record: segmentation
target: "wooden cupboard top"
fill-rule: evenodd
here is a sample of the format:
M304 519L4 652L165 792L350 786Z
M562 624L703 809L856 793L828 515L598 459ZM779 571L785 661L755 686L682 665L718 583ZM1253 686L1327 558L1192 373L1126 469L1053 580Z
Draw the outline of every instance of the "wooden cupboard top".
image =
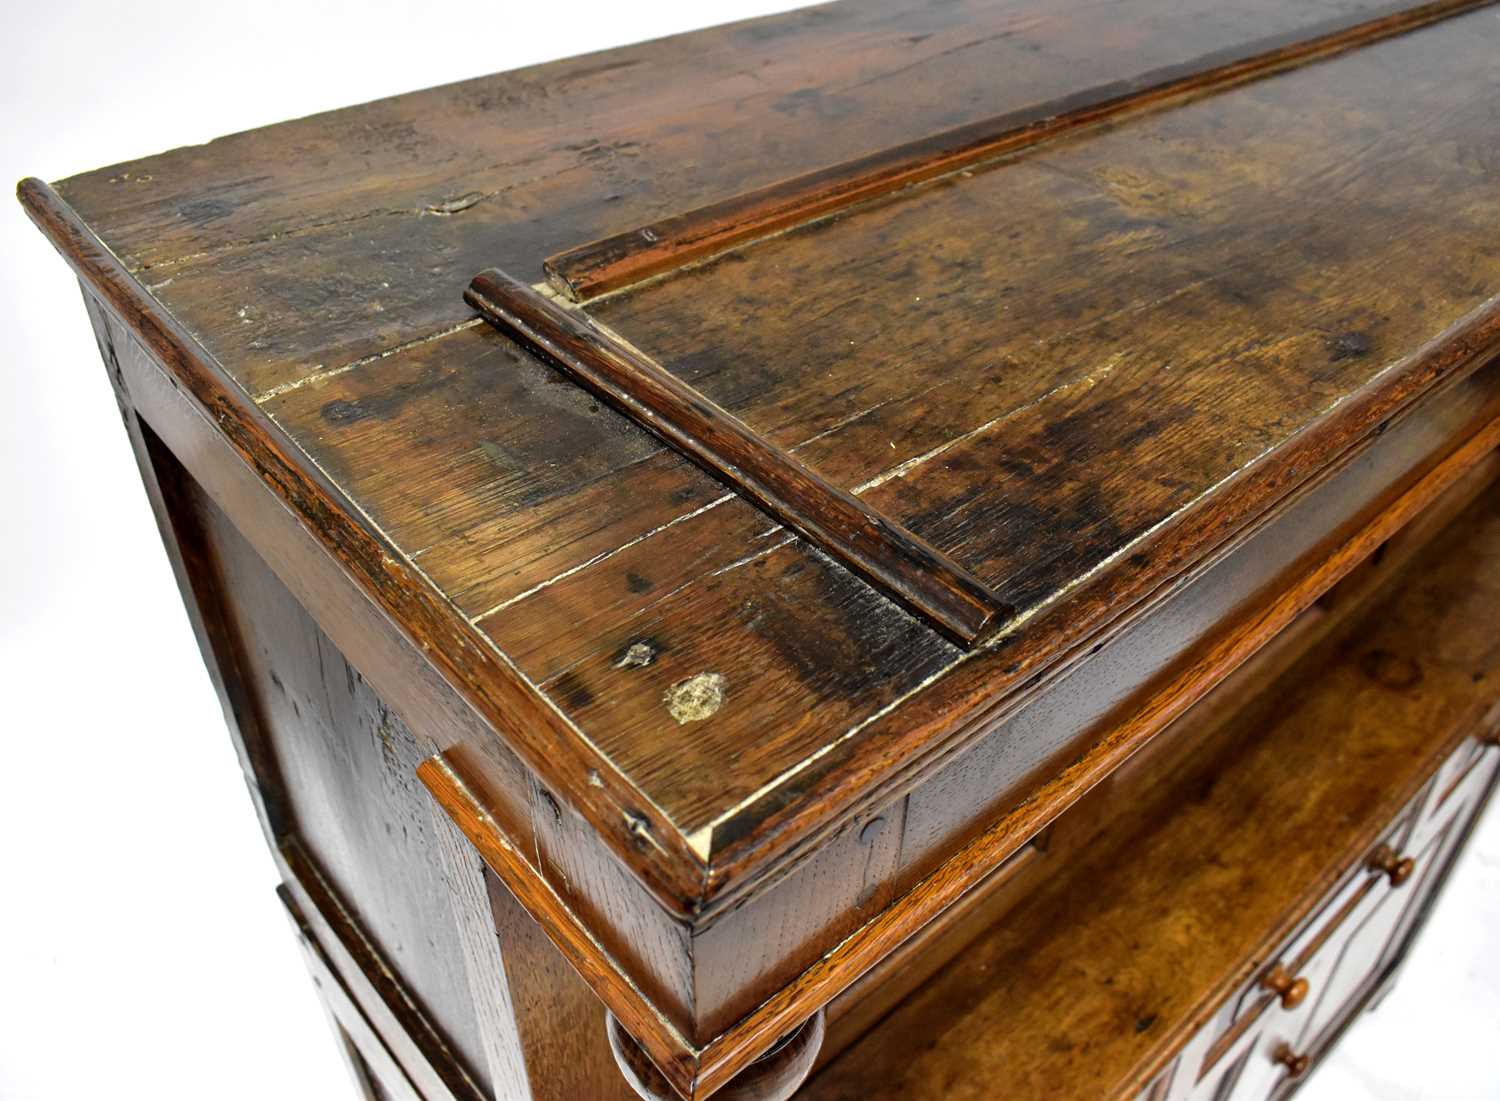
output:
M1140 0L1113 6L879 2L829 5L392 98L21 190L32 215L338 559L559 797L574 805L663 900L688 911L771 867L795 842L1017 707L1043 682L1439 384L1493 354L1500 331L1500 166L1495 145L1500 18L1481 3ZM549 257L565 302L844 491L924 540L1014 611L1002 632L966 650L475 316L462 291L482 267L541 284Z

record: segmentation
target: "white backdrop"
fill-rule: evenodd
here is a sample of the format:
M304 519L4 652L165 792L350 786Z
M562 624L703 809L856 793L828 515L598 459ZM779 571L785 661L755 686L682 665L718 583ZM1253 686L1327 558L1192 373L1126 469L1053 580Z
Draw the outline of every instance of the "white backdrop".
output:
M5 355L0 421L0 677L8 721L0 814L0 1098L350 1098L353 1094L272 889L275 878L144 498L71 274L13 203L0 210L0 323ZM468 5L464 8L373 0L347 4L51 3L6 2L0 12L0 41L10 42L0 80L3 174L53 178L327 108L792 6L752 1ZM1500 814L1490 818L1396 992L1355 1030L1302 1096L1311 1101L1500 1097Z

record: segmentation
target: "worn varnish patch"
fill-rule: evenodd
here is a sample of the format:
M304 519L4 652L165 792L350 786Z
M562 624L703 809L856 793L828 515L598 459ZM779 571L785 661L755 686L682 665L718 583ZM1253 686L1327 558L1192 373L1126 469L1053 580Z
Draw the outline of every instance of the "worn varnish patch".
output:
M670 686L664 696L668 711L674 720L683 725L711 718L723 706L726 690L725 678L719 673L703 672Z

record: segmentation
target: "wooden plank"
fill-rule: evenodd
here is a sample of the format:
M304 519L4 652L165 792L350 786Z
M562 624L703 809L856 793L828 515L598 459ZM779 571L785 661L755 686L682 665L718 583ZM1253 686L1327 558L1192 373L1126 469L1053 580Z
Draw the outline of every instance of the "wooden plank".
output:
M1205 94L1398 34L1479 6L1471 0L1441 0L1431 3L1348 13L1332 20L1232 46L1172 67L1088 88L1056 102L971 123L765 187L556 254L544 264L550 284L573 301L583 302L710 256L748 240L788 229L896 190L1134 110L1160 108L1172 97Z
M779 22L810 53L836 42L837 62L802 55L749 114L803 86L820 88L816 103L874 119L868 89L922 91L896 121L840 126L777 123L767 139L814 133L766 168L766 147L734 144L722 166L666 171L707 126L652 147L649 171L616 149L586 171L548 144L587 107L639 127L661 49L623 56L621 100L602 102L588 62L423 95L155 158L136 175L92 174L67 186L110 240L83 239L79 217L42 219L144 339L266 486L385 616L655 892L689 910L729 882L743 882L977 732L1255 522L1354 442L1320 413L1346 404L1386 366L1422 364L1391 405L1402 408L1486 354L1483 308L1500 284L1482 232L1497 216L1485 158L1489 119L1453 105L1488 78L1491 15L1472 15L1147 118L1054 145L996 186L978 178L916 190L901 209L930 212L928 190L989 199L984 232L1004 241L995 267L955 267L943 291L993 295L962 312L839 310L846 295L815 300L831 312L736 308L685 333L713 352L735 352L734 328L761 334L732 401L696 376L688 380L833 483L900 492L899 465L1001 417L987 444L938 456L996 463L1005 433L1020 426L1048 461L1021 499L1067 504L1060 513L997 512L959 534L1039 608L1008 647L967 658L807 547L765 527L710 479L588 401L483 324L427 339L470 316L445 281L457 265L532 256L544 236L678 209L784 174L996 113L994 72L1037 74L1055 100L1090 62L1119 53L1137 73L1173 63L1157 51L1263 36L1328 9L1289 4L1184 6L1152 0L1138 25L1106 16L989 9L978 32L965 5L840 7ZM704 660L686 678L753 651L765 674L708 720L684 727L662 706L670 649L620 698L604 672L661 615ZM1187 447L1129 447L1129 423L1172 389L1142 364L1117 363L1113 381L1096 376L1127 343L1169 367L1188 351L1207 376L1192 395L1212 408L1220 387L1261 387L1244 434L1183 418L1172 430ZM715 107L656 111L652 128L726 121L745 30L712 37ZM417 200L486 171L502 146L495 196L459 211L411 215ZM825 609L807 629L779 597L743 611L758 578L803 578L789 590ZM817 354L830 382L814 391L788 371L786 349ZM908 279L867 285L919 295L932 257L907 249ZM1004 463L948 481L960 490L984 473L1011 493L1024 473ZM1051 52L1025 69L969 63L1010 57L1021 41ZM1027 554L1048 527L1073 541L1061 559ZM943 371L993 356L993 388ZM524 188L528 155L536 173L588 185ZM1102 470L1109 494L1093 513L1077 507ZM522 105L539 111L522 135L505 127ZM472 365L497 355L520 367L476 375ZM1352 411L1368 434L1381 430L1373 404ZM1196 166L1183 149L1219 133ZM1172 346L1171 333L1201 333L1202 347ZM770 288L769 242L753 249ZM855 365L830 353L862 339ZM548 416L568 412L549 442ZM937 61L961 47L964 65Z
M545 296L494 268L476 275L467 292L468 300L495 325L548 356L565 372L777 518L964 645L974 645L1014 612L959 566L852 495L833 486L789 454L775 447L689 386L630 347L621 344L580 313L561 308Z
M1479 12L1303 70L1049 147L1003 165L904 194L825 223L743 248L717 262L609 298L589 308L610 330L771 440L789 429L786 421L839 395L875 412L814 443L802 461L923 537L1024 612L1138 539L1257 459L1293 425L1306 426L1434 335L1434 309L1446 325L1491 302L1500 286L1500 265L1467 249L1429 258L1418 214L1388 220L1375 205L1383 195L1424 196L1434 218L1481 227L1496 201L1492 182L1457 158L1416 158L1407 149L1465 142L1489 123L1489 99L1474 38L1497 39L1492 15ZM1340 117L1384 119L1384 133L1354 149ZM1388 278L1391 255L1428 268L1397 293Z
M1003 650L966 657L959 668L978 694L1001 699L1035 676L1064 635L1085 638L1285 496L1424 390L1492 354L1500 265L1468 246L1481 209L1500 212L1485 175L1441 154L1443 127L1478 134L1488 108L1478 84L1463 92L1459 56L1488 68L1485 12L1051 151L1047 168L1024 163L849 218L849 236L837 224L795 244L789 236L745 250L744 260L653 283L596 307L633 345L684 350L663 361L775 439L782 410L832 408L843 427L799 451L832 480L877 480L894 464L947 447L920 469L864 491L896 515L980 556L1008 597L1032 614ZM783 769L813 769L877 743L843 708L844 687L876 688L942 659L919 648L907 660L882 661L896 615L851 617L841 632L782 630L783 619L760 617L787 584L818 570L795 543L777 549L719 515L727 504L602 553L604 556L479 621L525 663L615 757L640 775L666 775L678 793L690 791L677 764L702 761L705 802L677 815L689 829L701 827L709 799L723 803L725 771L714 757L757 782L738 789L745 801ZM755 693L730 698L711 723L683 738L660 707L670 685L704 670L752 677ZM1357 154L1329 129L1342 104L1390 120ZM1137 250L1103 228L1136 233L1142 204L1191 207ZM909 710L882 717L882 768L917 737ZM777 792L762 808L827 806L831 788ZM608 487L626 500L649 499L655 471L630 467L628 482ZM952 275L900 273L926 254L957 258ZM662 652L649 668L614 667L636 641ZM967 215L952 231L927 232L935 207ZM988 242L1029 223L1030 236L998 255ZM899 305L918 283L937 290L940 304ZM908 312L870 339L869 319ZM1401 194L1404 214L1392 222L1377 213ZM1434 237L1456 232L1452 248L1430 247ZM1066 553L1037 553L1052 538Z
M422 763L416 774L458 830L463 834L528 913L538 917L557 949L649 1054L652 1060L685 1095L690 1097L697 1070L698 1050L628 977L627 971L611 958L589 928L550 885L532 874L527 861L496 827L458 761L438 755Z
M1002 507L958 531L1037 608L1007 649L963 659L898 608L857 595L858 582L778 529L677 456L659 450L485 325L310 384L262 403L398 544L415 548L422 570L690 835L713 824L709 857L730 879L870 797L897 772L1029 695L1032 680L1094 638L1277 505L1353 439L1381 431L1382 415L1355 395L1364 384L1382 388L1394 409L1487 355L1485 308L1500 287L1496 256L1472 245L1500 205L1470 156L1487 126L1466 81L1488 64L1491 15L1482 12L1054 148L1029 160L860 212L858 233L830 223L813 244L780 239L745 250L755 281L708 268L598 303L612 329L624 309L626 338L660 353L667 338L642 340L647 323L699 354L694 371L667 364L837 485L863 485L994 420L983 444L953 446L927 465L967 457L975 467L942 475L951 502L987 479ZM673 686L706 671L730 677L726 704L708 720L683 727L661 703ZM902 245L938 207L956 217L931 256L962 248L951 271ZM884 510L926 493L921 469L875 487ZM735 300L729 313L691 312L695 285ZM834 285L816 257L836 254L853 264ZM896 301L919 282L938 291L937 304ZM1052 559L1033 550L1049 531L1069 552ZM638 642L651 664L615 668ZM791 275L775 271L781 254L808 261ZM878 220L885 248L859 256Z
M1392 0L1244 0L1230 7L1210 0L1125 0L1125 4L1061 6L1038 0L876 0L831 4L473 80L279 124L74 177L59 190L106 239L119 258L251 393L263 393L433 336L472 318L458 294L474 272L493 263L529 281L542 279L542 258L566 247L953 127L1028 107L1043 115L1084 86L1133 79L1221 50L1357 14L1392 10Z

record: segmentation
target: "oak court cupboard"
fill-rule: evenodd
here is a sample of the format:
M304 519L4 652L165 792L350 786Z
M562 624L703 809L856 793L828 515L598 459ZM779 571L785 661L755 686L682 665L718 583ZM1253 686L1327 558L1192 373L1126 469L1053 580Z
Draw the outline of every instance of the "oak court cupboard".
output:
M1018 0L846 0L345 108L18 190L25 209L71 265L281 880L286 913L363 1098L441 1101L1123 1098L1235 1100L1286 1096L1395 976L1497 779L1500 722L1500 7L1471 0L1125 0L1112 6Z

